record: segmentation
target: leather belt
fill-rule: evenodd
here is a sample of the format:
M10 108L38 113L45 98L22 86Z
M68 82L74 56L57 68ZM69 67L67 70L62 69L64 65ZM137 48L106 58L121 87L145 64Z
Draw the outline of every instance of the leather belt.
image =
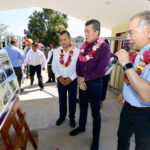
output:
M128 107L137 109L144 110L149 110L150 112L150 107L138 107L130 105L128 102L125 102Z

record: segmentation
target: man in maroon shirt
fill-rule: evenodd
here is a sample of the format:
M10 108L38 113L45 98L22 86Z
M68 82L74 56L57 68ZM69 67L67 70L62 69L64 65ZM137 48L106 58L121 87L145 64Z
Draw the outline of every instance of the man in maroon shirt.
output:
M92 19L92 20L87 21L85 25L85 33L86 41L82 47L81 46L80 52L79 59L78 59L76 68L78 79L78 84L80 88L79 94L80 110L79 127L78 127L70 132L70 135L73 136L85 131L86 127L87 115L88 106L88 102L90 102L92 112L93 122L93 138L91 148L91 150L98 150L99 148L99 140L101 124L100 109L100 102L102 91L102 85L103 83L102 78L105 74L105 69L109 62L111 53L108 44L106 44L103 38L99 38L100 30L100 22L97 20Z

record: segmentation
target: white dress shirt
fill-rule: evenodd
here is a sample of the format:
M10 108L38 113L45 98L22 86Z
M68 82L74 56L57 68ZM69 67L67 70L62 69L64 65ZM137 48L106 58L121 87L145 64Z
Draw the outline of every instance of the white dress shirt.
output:
M46 64L46 59L44 53L38 49L35 53L31 48L27 54L25 61L25 65L27 65L28 61L30 65L34 66L41 65L41 66L46 68L47 62Z
M52 55L52 54L54 51L54 49L50 49L52 50L49 50L47 60L46 59L47 63L47 65L50 60Z
M57 48L54 52L54 55L52 63L52 69L55 74L56 78L60 77L61 75L64 79L65 78L69 77L72 81L76 78L77 78L76 71L76 65L79 54L79 49L75 48L74 47L74 52L72 58L71 56L71 61L69 65L70 66L64 67L63 68L62 64L60 64L60 55L61 49L63 49L62 45L61 47ZM69 55L69 51L65 52L64 50L64 62L66 63L68 59Z

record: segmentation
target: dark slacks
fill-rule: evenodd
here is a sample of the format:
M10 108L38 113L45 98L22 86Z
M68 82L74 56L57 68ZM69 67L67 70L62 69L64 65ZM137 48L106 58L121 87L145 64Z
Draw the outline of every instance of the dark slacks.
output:
M55 79L55 76L52 70L52 65L50 63L48 66L47 64L48 72L48 79L49 77L48 81L53 81L54 83Z
M17 79L20 87L21 89L21 81L23 76L21 67L14 67L15 75L16 73Z
M109 74L103 77L103 84L102 93L101 100L103 100L104 101L106 97L107 89L110 78L110 74Z
M27 79L28 78L30 74L30 65L27 65L26 74Z
M100 79L95 80L86 82L87 90L85 91L80 90L79 93L79 98L80 110L79 127L82 127L80 128L85 129L86 125L87 118L88 106L88 102L90 102L92 114L93 120L93 140L94 140L98 141L99 139L100 131L101 127L101 123L100 106L100 102L102 90L102 85L103 81L101 77Z
M41 65L34 66L30 65L30 73L31 85L32 85L34 81L34 77L35 73L37 73L38 83L38 84L40 87L41 88L45 87L43 85L43 81L41 73Z
M134 132L135 135L135 139L136 145L135 150L150 150L150 110L145 110L137 108L135 108L126 103L125 103L122 109L120 116L120 123L118 131L118 146L117 150L129 150L130 144L130 138Z
M57 84L59 97L59 108L60 116L61 118L65 118L67 114L67 92L68 90L69 102L69 117L70 119L74 119L75 118L76 108L76 104L77 88L77 79L73 80L70 84L66 86L62 85L58 80Z

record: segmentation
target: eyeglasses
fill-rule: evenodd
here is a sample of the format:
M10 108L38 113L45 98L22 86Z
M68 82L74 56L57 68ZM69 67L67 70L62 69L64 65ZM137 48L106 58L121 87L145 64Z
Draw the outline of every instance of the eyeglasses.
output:
M134 30L130 30L126 32L126 35L131 36L133 36L136 32Z

